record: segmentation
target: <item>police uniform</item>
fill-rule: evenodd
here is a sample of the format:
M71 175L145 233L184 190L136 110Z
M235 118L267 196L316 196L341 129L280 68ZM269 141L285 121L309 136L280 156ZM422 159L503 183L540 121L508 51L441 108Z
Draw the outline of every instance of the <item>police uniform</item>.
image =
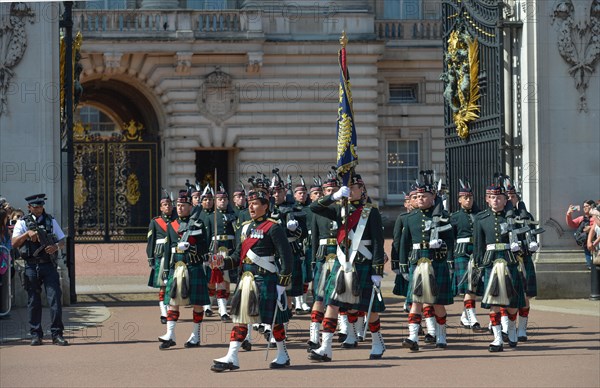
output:
M148 286L160 289L159 294L159 306L161 314L160 319L162 324L166 324L167 308L164 302L166 279L164 256L165 246L167 235L167 228L172 219L172 214L162 214L152 219L149 225L147 239L148 237L147 247L146 251L151 271L148 282ZM168 196L161 198L161 204L166 201L172 202Z
M489 208L479 214L474 229L474 254L477 265L484 269L484 293L481 307L486 308L493 306L509 307L516 310L525 306L525 299L523 283L517 260L513 251L518 251L520 246L511 247L510 238L510 221L508 217L506 208L496 212ZM490 317L495 340L490 344L489 350L493 352L503 351L503 342L501 330L501 313L491 310ZM508 329L509 345L514 348L518 341L516 333L516 314L509 314ZM504 187L499 186L493 186L487 189L487 194L498 195L505 195Z
M453 298L450 271L452 264L452 252L454 244L454 237L448 214L444 209L440 197L436 197L433 188L433 183L423 183L417 188L418 193L428 193L434 196L435 202L427 209L417 209L406 216L401 238L399 256L401 273L408 273L408 283L407 299L409 303L415 303L425 304L423 312L427 325L428 333L426 337L426 342L433 342L435 337L436 347L441 348L446 348L446 316L437 316L432 305L443 306L453 304ZM418 351L418 336L421 320L421 313L409 313L409 337L403 341L403 346ZM438 238L432 234L437 228Z
M337 223L338 227L336 238L338 247L336 249L337 258L325 287L324 302L328 310L333 306L349 312L360 311L365 312L369 310L371 298L374 292L374 279L380 282L383 275L384 257L384 243L381 216L378 208L368 201L361 176L356 174L351 177L350 186L358 184L362 191L362 199L348 202L348 216L344 216L346 209L336 201L338 194L327 195L310 205L313 212ZM311 351L309 358L316 361L330 361L332 356L331 345L337 322L327 317L327 311L323 323L323 330L320 348ZM385 348L380 330L380 321L377 314L375 321L368 323L372 336L372 345L370 359L381 359ZM349 327L344 344L348 347L356 347L358 340L354 322L351 330ZM373 301L371 313L379 313L385 311L385 302L377 296ZM343 226L345 220L347 227Z
M239 369L238 351L246 337L249 324L260 323L268 325L276 324L271 328L272 336L276 341L277 353L276 358L270 363L270 368L282 368L290 365L290 360L285 343L285 333L284 324L289 320L290 312L286 305L285 287L290 284L293 259L293 255L287 239L285 228L266 214L244 223L240 231L241 238L233 254L224 261L223 270L241 268L241 276L231 303L231 313L234 326L231 332L229 349L226 356L214 360L210 370L217 372ZM264 205L268 204L267 194L261 190L248 193L248 202L259 201Z
M168 266L169 274L166 288L165 303L170 306L167 315L167 333L159 338L161 344L159 349L167 349L175 344L175 327L179 317L179 305L193 305L193 320L194 326L191 335L184 347L198 347L200 343L200 327L205 313L201 307L209 302L208 289L207 285L208 281L203 267L204 257L208 251L207 234L205 224L199 219L188 216L182 216L168 224L167 241L165 255L165 262ZM179 195L177 202L191 205L191 198L186 191L181 191Z
M56 220L44 211L37 218L32 211L22 219L17 221L13 230L12 241L31 231L37 231L37 241L33 241L29 236L18 249L20 256L25 262L25 286L28 296L27 308L30 331L32 338L31 346L41 345L44 332L41 321L42 315L41 294L43 285L45 290L50 312L50 330L54 344L64 346L69 344L63 337L64 326L62 319L62 294L56 260L56 253L51 254L46 252L46 246L55 245L58 252L60 243L66 237ZM39 207L44 205L46 200L46 194L37 194L25 198L30 207Z

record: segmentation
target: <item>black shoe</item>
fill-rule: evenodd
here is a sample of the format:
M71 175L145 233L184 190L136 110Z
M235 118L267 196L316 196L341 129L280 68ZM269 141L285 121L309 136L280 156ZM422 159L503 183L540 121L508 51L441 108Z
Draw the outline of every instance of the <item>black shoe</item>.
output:
M436 342L436 338L432 335L428 333L429 334L426 334L424 338L424 342L427 344L435 343Z
M527 342L528 338L527 336L522 336L518 337L518 342Z
M508 335L507 333L502 331L501 333L503 341L504 342L508 342L509 340Z
M165 316L161 316L160 319L161 324L166 324L167 322L167 318Z
M237 366L232 363L226 363L215 361L213 359L214 364L211 366L211 370L215 372L222 372L226 370L235 370L239 369L239 366Z
M251 342L246 339L242 342L241 347L246 351L250 351L252 350L252 346Z
M59 346L68 346L69 344L67 340L66 341L62 335L58 335L53 338L52 343Z
M295 313L298 315L305 315L310 313L312 311L310 310L304 310L299 308L295 310Z
M285 363L281 364L275 363L276 362L271 362L269 366L272 369L278 369L288 367L290 366L290 360L288 359Z
M425 334L423 329L420 325L418 332L419 337L420 336L423 336Z
M347 337L347 334L345 333L339 333L338 336L338 342L341 343L345 341Z
M307 344L307 352L309 353L313 350L318 349L320 346L320 344L312 342L313 341L308 341Z
M358 346L358 342L350 343L343 342L341 345L341 347L347 349L356 348Z
M184 345L185 348L191 348L200 347L200 342L194 343L190 341L187 341Z
M272 340L271 339L271 331L269 330L264 330L262 334L263 334L264 338L268 341Z
M310 360L324 362L330 362L331 360L331 358L326 355L321 355L313 351L311 351L308 357Z
M360 342L364 342L365 340L362 336L358 335L357 336L357 341Z
M225 315L221 315L221 321L224 322L229 322L231 321L231 317L227 314L223 314Z
M503 350L503 344L499 345L494 345L490 344L489 347L489 352L502 352Z
M176 342L172 340L161 340L161 344L159 345L159 349L162 350L164 350L176 345Z
M418 343L407 338L403 340L402 345L404 348L408 348L412 351L417 351L419 350L419 346Z
M35 336L31 338L31 346L39 346L43 344L41 337Z
M443 349L447 348L447 343L436 343L436 348L440 348Z
M383 354L383 353L381 354L370 354L369 358L370 360L381 359Z
M515 342L509 341L509 346L512 348L516 348L518 343L519 342Z
M210 309L208 309L204 311L204 315L207 317L212 317L214 314L212 310Z
M473 331L473 332L478 333L484 333L488 331L488 329L487 328L483 328L479 323L476 323L470 327Z

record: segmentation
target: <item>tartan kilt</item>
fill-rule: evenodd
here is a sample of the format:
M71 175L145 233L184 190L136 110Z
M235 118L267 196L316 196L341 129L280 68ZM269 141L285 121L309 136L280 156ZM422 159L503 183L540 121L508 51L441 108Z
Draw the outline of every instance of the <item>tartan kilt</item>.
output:
M149 276L148 285L149 287L158 288L165 286L164 282L162 278L161 262L162 258L155 258L155 263L153 267Z
M232 269L225 271L228 275L230 284L237 284L239 280L239 275L238 268L233 268L235 269Z
M277 291L276 287L278 279L278 273L263 272L257 275L258 266L254 264L243 264L243 271L251 271L254 275L254 279L259 295L259 311L261 323L272 324L273 318L275 312L277 295ZM276 319L276 324L281 324L289 321L291 317L291 311L289 308L285 311L278 311Z
M503 306L501 307L520 308L525 307L526 302L522 274L519 270L519 265L507 265L512 281L513 286L516 292L516 295L513 295L510 299L510 304L507 306ZM484 290L486 290L489 282L492 271L493 266L485 267L484 278ZM481 307L484 309L488 309L492 306L486 303L481 303Z
M187 266L189 277L189 297L190 305L201 305L199 306L210 304L210 299L208 293L208 283L202 263ZM168 306L170 299L170 293L173 281L172 270L168 280L166 288L164 303Z
M453 295L465 295L468 291L469 280L465 280L462 284L459 284L468 271L468 265L470 258L469 256L460 256L455 258L454 262L454 266L453 283L452 282L453 290Z
M298 254L294 253L293 265L292 266L291 287L287 290L288 296L299 296L303 295L303 262Z
M525 255L523 258L523 265L525 269L526 274L525 289L525 293L527 297L533 297L537 296L537 282L535 266L533 260L532 255Z
M368 311L370 301L373 288L373 284L371 278L371 261L367 260L360 263L354 261L354 267L358 275L359 286L361 291L358 303L353 304L344 303L331 298L335 291L337 274L341 265L338 260L336 260L326 285L325 292L324 304L338 306L343 311L355 310L364 312ZM385 311L385 304L383 300L381 302L375 295L372 311L379 313Z
M316 260L315 266L312 277L313 284L312 288L313 294L313 300L315 301L324 302L324 297L318 294L319 288L318 290L319 284L323 281L327 282L327 279L320 279L323 277L322 270L325 263L328 255L336 253L337 247L336 245L326 245L324 251L324 258ZM337 258L335 261L337 262ZM326 282L325 287L326 289Z
M448 265L445 260L432 260L431 263L433 268L438 291L438 294L435 300L434 304L441 305L450 305L454 303L454 296L452 292L452 287ZM409 268L409 279L407 291L406 300L408 303L412 303L413 274L417 266L415 264L411 264Z
M408 290L408 283L401 274L395 276L394 287L392 291L394 295L405 296L407 296Z

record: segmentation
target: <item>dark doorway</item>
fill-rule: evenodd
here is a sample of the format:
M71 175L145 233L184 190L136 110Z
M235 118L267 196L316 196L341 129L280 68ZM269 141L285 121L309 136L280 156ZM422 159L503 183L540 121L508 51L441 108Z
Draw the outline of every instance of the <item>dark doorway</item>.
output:
M229 191L228 184L228 171L229 173L228 164L228 151L220 150L198 150L196 153L196 180L204 187L207 183L213 188L215 183L214 181L215 167L217 170L217 177L218 181L222 182L228 192Z

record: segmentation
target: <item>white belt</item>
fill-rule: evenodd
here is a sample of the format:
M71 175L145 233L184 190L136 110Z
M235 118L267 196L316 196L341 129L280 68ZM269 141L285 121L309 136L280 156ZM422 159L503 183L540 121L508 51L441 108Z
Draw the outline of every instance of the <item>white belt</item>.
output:
M274 262L274 256L262 256L264 257L259 256L250 249L247 253L246 256L255 264L272 273L277 273L277 268Z
M466 237L468 238L458 238L456 241L456 243L470 243L472 242L472 238L470 237Z
M161 238L163 239L158 239L154 242L157 244L164 244L166 242L166 238Z
M294 242L298 240L298 237L288 237L288 242Z
M489 251L494 250L499 251L504 250L508 250L510 249L510 245L505 243L498 243L494 244L487 244L486 246L486 250Z
M187 250L181 250L176 247L172 247L171 249L171 253L176 253L183 254L187 252Z
M428 243L415 243L412 245L412 249L414 250L425 249L429 249L428 247Z
M367 246L371 245L371 240L361 240L359 244L358 243L357 251L361 253L367 260L371 260L373 255L372 254L367 248ZM345 257L339 245L338 246L337 255ZM352 247L349 248L352 249Z
M329 238L327 239L320 239L319 242L320 245L337 245L337 239L333 238Z
M235 239L235 236L231 235L217 235L215 236L212 237L213 242L214 240L221 241L226 241Z

